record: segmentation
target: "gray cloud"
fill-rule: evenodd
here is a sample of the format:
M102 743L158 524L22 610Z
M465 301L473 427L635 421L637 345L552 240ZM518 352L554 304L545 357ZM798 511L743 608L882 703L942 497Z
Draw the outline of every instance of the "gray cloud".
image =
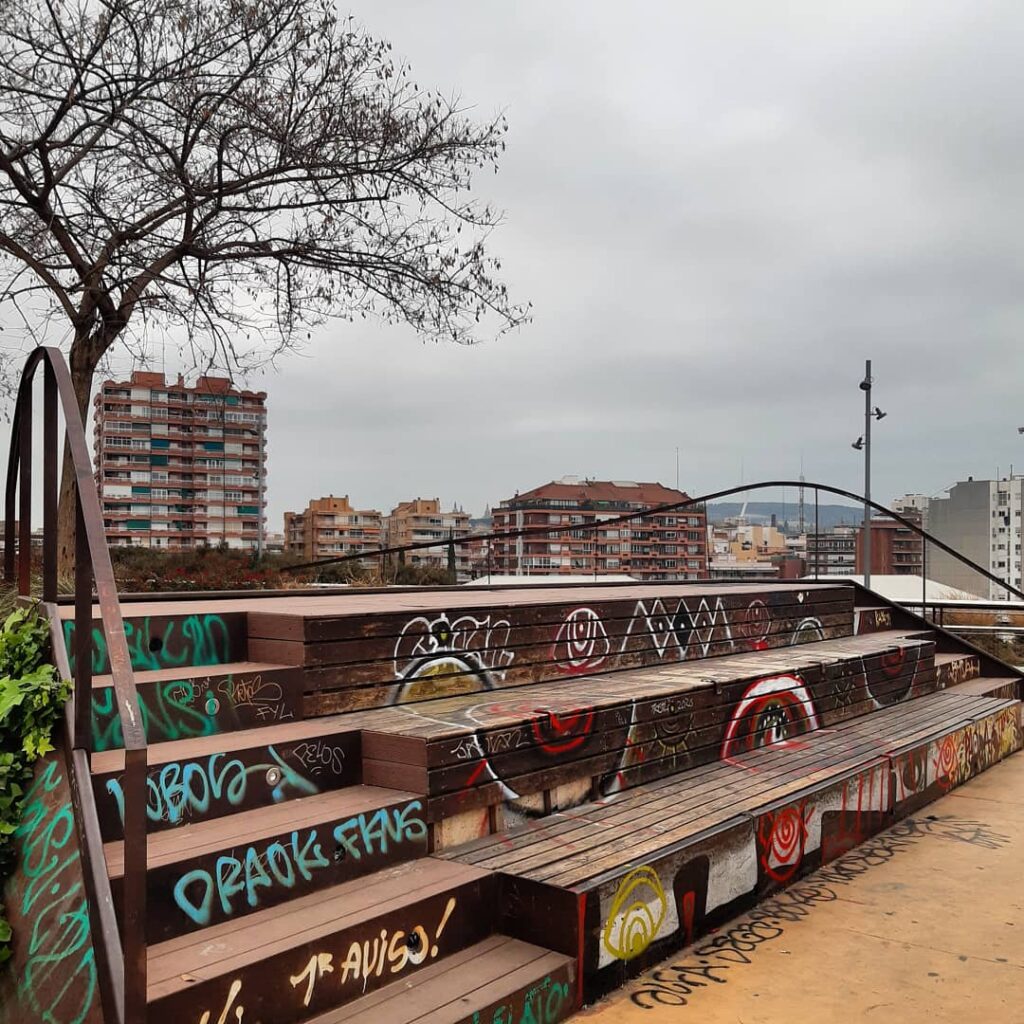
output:
M802 454L808 477L858 489L862 463L849 446L861 428L860 377L866 355L875 361L878 401L891 415L877 429L875 492L884 499L909 489L932 493L957 479L1024 462L1015 428L1024 418L1017 398L1024 359L1018 339L1024 320L1020 202L1024 125L1017 108L1024 65L1024 12L1016 4L989 2L820 4L813 2L614 5L603 0L498 4L380 0L353 12L410 60L420 83L460 94L482 117L507 110L512 132L500 175L480 177L478 192L508 212L492 241L514 295L534 301L535 322L513 337L467 349L422 344L408 330L369 323L325 325L304 353L254 383L270 391L271 519L321 493L349 493L359 505L384 508L419 493L477 509L565 472L674 481L675 445L682 449L682 485L697 494L752 479L798 474Z

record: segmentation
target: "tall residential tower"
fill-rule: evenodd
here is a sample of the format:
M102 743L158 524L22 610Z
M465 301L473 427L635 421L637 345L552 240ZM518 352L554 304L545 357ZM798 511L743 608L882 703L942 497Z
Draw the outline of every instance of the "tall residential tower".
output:
M94 399L94 440L97 481L108 542L114 546L135 546L174 550L224 544L231 548L261 549L265 524L266 480L266 393L236 390L227 378L204 376L188 387L180 375L174 384L167 384L163 374L135 371L127 381L104 381Z

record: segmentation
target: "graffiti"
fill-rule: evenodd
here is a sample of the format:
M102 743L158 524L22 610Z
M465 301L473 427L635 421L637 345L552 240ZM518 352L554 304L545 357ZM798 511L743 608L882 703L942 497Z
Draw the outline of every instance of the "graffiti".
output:
M570 985L547 976L540 984L528 988L521 998L515 998L483 1013L477 1011L463 1024L554 1024L563 1019L564 1011L570 1008Z
M793 632L790 642L791 647L800 644L821 641L825 638L824 630L819 619L812 617L808 617L801 620Z
M320 775L326 770L333 775L342 775L344 768L346 751L344 747L330 743L324 738L299 743L293 749L290 755L312 775Z
M798 871L803 860L808 834L810 811L804 803L783 808L776 812L763 814L758 821L757 839L761 866L767 877L780 884L788 883Z
M723 760L731 760L737 755L760 747L781 745L792 737L815 730L819 727L813 704L802 679L796 675L786 674L764 678L749 687L738 703L727 727L720 755Z
M754 599L744 612L739 629L739 633L747 642L751 650L757 651L767 649L768 644L767 640L771 625L771 617L765 602L759 599Z
M222 1011L217 1019L216 1024L229 1024L229 1013L233 1008L236 1024L242 1024L244 1013L244 1008L241 1004L234 1006L235 1001L240 993L242 986L241 981L236 979L232 983ZM210 1024L211 1016L211 1011L204 1011L198 1024Z
M256 720L261 721L269 720L282 721L293 718L294 714L287 706L283 689L279 683L263 679L262 675L258 674L252 677L237 679L231 676L219 682L217 689L236 712L249 711ZM206 705L208 713L215 713L217 708L212 698L208 695Z
M980 675L980 660L974 655L956 658L936 667L940 680L940 687L952 687L976 678Z
M531 726L534 741L538 749L551 756L557 757L578 749L587 741L593 727L595 715L594 710L590 708L557 713L550 711L543 711L541 718L534 719Z
M252 909L259 907L261 889L276 899L342 860L358 863L362 860L387 857L392 851L405 845L425 843L427 832L421 800L414 800L401 807L383 808L352 817L327 830L333 842L333 850L325 851L317 829L292 832L289 838L252 845L237 855L233 852L218 856L214 869L194 868L179 877L173 888L174 903L193 924L205 927L217 916L230 917L236 913L235 898L244 896L245 905Z
M611 646L605 627L598 613L586 606L572 610L558 629L551 657L558 671L568 675L579 675L598 669L610 654Z
M452 756L458 760L471 760L484 756L483 751L480 746L480 742L476 736L469 736L462 739L451 750Z
M984 849L997 849L1009 844L1009 837L994 832L984 823L947 816L920 819L906 819L797 884L763 902L754 910L689 950L688 955L673 963L661 965L643 975L630 993L632 1003L641 1008L689 1005L698 990L727 983L731 972L753 962L753 956L760 947L781 937L787 927L808 917L817 906L839 899L838 891L922 840L931 838L966 843Z
M144 728L149 742L161 742L210 735L219 731L216 715L206 712L207 695L201 687L187 680L160 683L139 688L137 694ZM123 747L123 735L113 686L95 689L93 696L92 731L95 751L101 751Z
M402 703L489 689L503 679L515 656L508 646L511 627L508 619L494 619L489 615L480 620L468 614L453 620L443 614L433 620L420 615L406 623L395 646L393 657L396 675L405 682L396 701Z
M964 730L949 734L936 742L932 765L935 779L941 789L947 792L959 785L965 778L970 769L967 763Z
M91 942L88 905L81 877L81 865L76 843L74 816L70 802L60 802L55 790L64 783L55 758L41 771L26 796L21 820L13 839L20 848L19 873L27 882L18 907L26 929L25 958L18 984L19 997L32 1016L46 1024L82 1024L91 1013L97 990L97 971Z
M633 870L623 878L611 903L603 933L603 944L608 953L618 959L627 961L640 956L655 939L666 915L667 902L658 874L653 868L645 866Z
M351 980L361 982L364 992L370 979L382 977L386 966L390 975L400 974L409 966L419 966L429 958L436 958L440 951L439 944L446 925L456 907L457 899L453 896L448 898L445 908L431 938L423 925L415 925L409 933L382 928L378 937L363 942L355 941L351 942L344 960L337 963L333 954L325 951L314 954L299 973L288 977L292 988L300 988L305 982L305 991L302 997L303 1005L308 1008L313 1000L317 983L329 974L333 974L339 986L344 986Z
M129 619L124 622L124 632L132 668L137 671L225 664L234 660L229 627L222 616L210 613L170 619L151 618ZM110 663L106 640L102 627L95 625L92 629L92 667L95 674L110 673ZM74 667L74 620L68 619L63 622L65 643L72 671Z
M295 795L316 795L318 788L287 764L271 745L266 750L273 762L247 765L239 759L226 760L224 753L214 753L206 761L168 763L149 775L147 781L147 818L154 822L165 821L174 826L196 815L203 815L224 799L232 807L238 807L244 802L252 776L260 776L270 788L273 802L281 802L293 789ZM121 779L107 780L106 788L115 801L120 822L124 822L124 799Z

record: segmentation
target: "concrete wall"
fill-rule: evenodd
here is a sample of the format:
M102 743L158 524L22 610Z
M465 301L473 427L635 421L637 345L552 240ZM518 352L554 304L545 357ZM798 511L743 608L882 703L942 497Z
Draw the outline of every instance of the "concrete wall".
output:
M994 571L991 562L991 528L995 521L991 516L995 494L996 482L986 480L957 483L950 491L948 498L932 499L929 505L929 532L967 557L990 571ZM1005 592L990 592L990 583L986 579L943 552L929 546L926 555L926 574L929 578L982 597L1005 597Z

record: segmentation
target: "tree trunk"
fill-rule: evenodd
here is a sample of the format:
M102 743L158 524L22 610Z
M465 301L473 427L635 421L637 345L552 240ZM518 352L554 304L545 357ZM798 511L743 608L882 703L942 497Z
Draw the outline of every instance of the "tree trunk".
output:
M65 440L59 498L57 523L58 541L58 576L67 584L74 570L75 560L75 476L70 447ZM77 340L70 351L70 370L83 431L87 425L93 375L97 361L81 351L89 345L80 345Z

